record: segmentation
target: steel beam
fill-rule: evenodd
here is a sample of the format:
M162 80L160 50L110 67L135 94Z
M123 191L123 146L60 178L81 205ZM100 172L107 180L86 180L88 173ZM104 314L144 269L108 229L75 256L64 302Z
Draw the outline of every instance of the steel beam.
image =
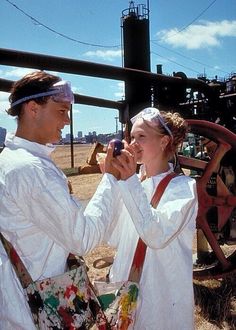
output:
M175 84L173 85L183 84L188 87L192 87L207 91L209 90L209 86L203 81L199 79L176 77L134 69L114 66L78 60L67 58L41 54L20 51L0 48L0 64L9 66L13 66L31 68L42 70L56 71L73 74L89 76L110 79L126 81L135 79L146 80L152 84Z
M76 104L81 104L93 106L108 108L111 108L121 110L124 108L124 102L115 101L99 98L92 97L74 93L75 103ZM3 79L0 78L0 91L6 92L10 92L12 86L14 82L15 81Z

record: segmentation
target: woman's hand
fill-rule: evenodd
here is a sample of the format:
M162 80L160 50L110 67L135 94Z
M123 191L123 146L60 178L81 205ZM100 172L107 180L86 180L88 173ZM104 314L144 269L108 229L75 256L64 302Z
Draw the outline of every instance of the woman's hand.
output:
M119 179L125 180L132 176L136 171L137 163L137 159L135 149L132 145L130 145L125 141L123 141L124 145L124 148L119 156L113 157L114 145L113 143L109 143L108 147L107 148L107 152L98 162L102 173L109 173L116 177L117 180L121 180Z
M115 157L112 162L113 167L119 171L121 180L125 180L132 176L136 172L137 164L137 158L136 154L135 149L132 145L126 144L128 143L124 141L124 145L125 149L121 150L121 155Z

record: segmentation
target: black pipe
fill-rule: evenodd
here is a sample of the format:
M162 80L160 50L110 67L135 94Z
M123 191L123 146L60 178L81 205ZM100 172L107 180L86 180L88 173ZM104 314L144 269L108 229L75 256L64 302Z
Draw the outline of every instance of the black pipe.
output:
M70 111L70 141L71 157L71 168L74 168L74 142L73 125L73 111L72 106L71 104Z
M76 104L81 104L93 106L122 110L124 107L124 102L114 101L105 99L86 96L80 94L74 93L75 103ZM15 81L0 78L0 91L6 92L10 92L12 86L14 82Z
M95 77L125 81L132 78L133 79L147 80L155 84L163 83L164 84L187 84L188 87L194 87L203 90L209 90L209 86L204 82L198 79L183 79L180 77L175 77L129 68L124 68L108 65L60 57L53 56L20 51L0 48L0 64L4 65L31 68L42 70L57 71L61 72Z

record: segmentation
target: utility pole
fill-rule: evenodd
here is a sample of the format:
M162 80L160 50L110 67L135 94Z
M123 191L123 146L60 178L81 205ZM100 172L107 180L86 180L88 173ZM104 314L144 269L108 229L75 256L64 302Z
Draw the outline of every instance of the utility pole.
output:
M116 135L118 132L118 121L119 117L117 116L115 117L116 123Z

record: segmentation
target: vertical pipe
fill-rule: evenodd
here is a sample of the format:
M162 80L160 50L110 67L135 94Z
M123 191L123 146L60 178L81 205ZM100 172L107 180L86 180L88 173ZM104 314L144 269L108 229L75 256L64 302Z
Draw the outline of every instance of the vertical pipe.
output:
M71 103L70 112L70 137L71 153L71 168L74 168L74 155L73 140L73 116L72 105Z
M130 0L130 4L129 8L122 11L123 44L124 62L124 67L146 71L151 72L150 47L149 17L149 15L146 7L143 5L134 6L134 2ZM151 100L151 87L149 82L139 79L129 78L125 80L125 99L129 106L129 117L131 117L138 113L144 107L150 106Z

